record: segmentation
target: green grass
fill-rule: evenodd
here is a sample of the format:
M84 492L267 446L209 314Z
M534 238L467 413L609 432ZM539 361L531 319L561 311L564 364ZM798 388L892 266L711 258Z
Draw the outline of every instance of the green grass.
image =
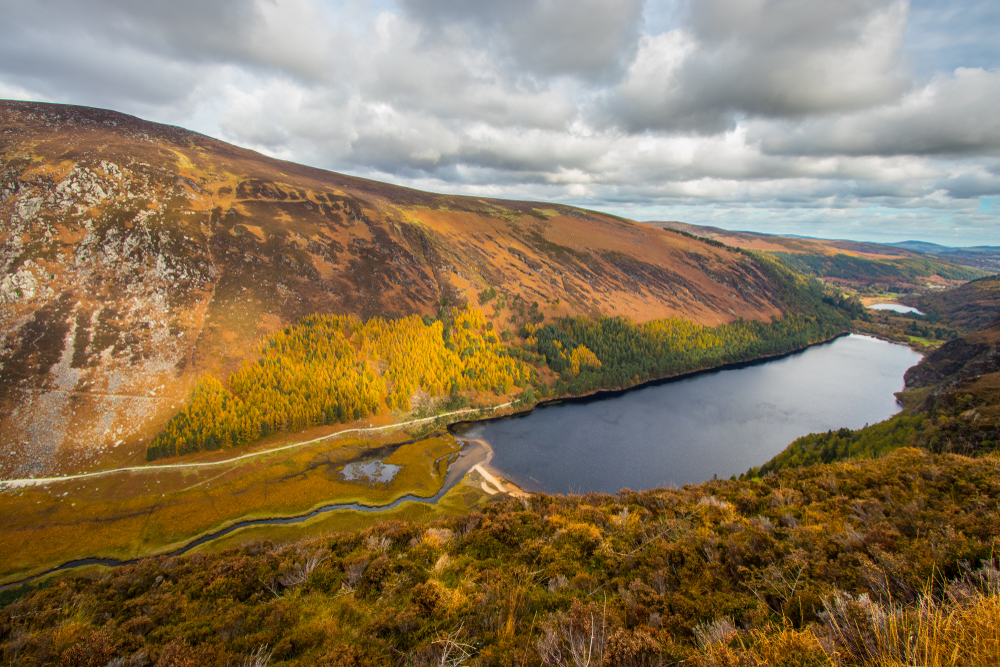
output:
M244 528L200 546L192 551L218 553L230 549L237 549L256 541L271 541L275 543L293 543L304 539L320 537L333 533L361 531L382 523L393 521L424 523L461 515L476 507L495 499L473 483L464 481L451 489L435 504L406 502L393 509L379 512L365 512L354 510L338 510L325 513L301 523L293 524L279 524Z
M908 336L909 340L927 347L938 347L942 345L947 341L932 339L925 338L916 336Z

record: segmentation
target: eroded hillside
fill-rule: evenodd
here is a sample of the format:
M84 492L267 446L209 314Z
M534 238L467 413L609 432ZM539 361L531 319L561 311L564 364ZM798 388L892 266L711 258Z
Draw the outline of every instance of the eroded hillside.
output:
M60 473L96 462L138 460L151 436L176 412L198 374L209 372L223 379L253 352L260 338L309 313L336 313L361 317L436 313L443 298L461 304L490 286L525 303L539 302L543 315L623 315L637 321L677 316L705 325L772 318L784 309L768 276L753 259L738 252L624 220L565 206L435 195L279 161L192 132L98 109L4 101L0 106L0 473L4 477ZM510 326L507 312L495 314L498 329Z

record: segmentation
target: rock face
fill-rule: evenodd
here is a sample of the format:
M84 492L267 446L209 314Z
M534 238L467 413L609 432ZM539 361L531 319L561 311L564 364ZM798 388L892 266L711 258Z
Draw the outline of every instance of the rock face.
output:
M638 320L676 316L712 325L737 319L767 319L782 312L773 285L751 257L662 230L566 206L436 195L278 161L178 128L150 123L108 110L0 101L0 477L55 474L109 459L119 462L140 459L145 443L180 406L195 376L208 371L225 380L264 336L308 313L348 313L361 317L436 313L442 299L471 302L486 287L543 304L545 315L623 315Z

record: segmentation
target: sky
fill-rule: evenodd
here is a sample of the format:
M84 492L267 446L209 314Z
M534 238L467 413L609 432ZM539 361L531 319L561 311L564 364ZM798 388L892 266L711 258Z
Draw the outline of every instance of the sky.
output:
M107 108L195 130L279 158L436 192L568 203L640 220L675 220L739 230L888 242L915 239L955 246L1000 244L1000 4L994 0L680 0L373 0L0 0L0 98L61 102Z

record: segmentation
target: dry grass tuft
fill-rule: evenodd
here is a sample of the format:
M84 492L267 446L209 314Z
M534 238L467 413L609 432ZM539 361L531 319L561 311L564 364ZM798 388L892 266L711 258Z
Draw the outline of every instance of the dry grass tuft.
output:
M822 641L827 652L842 664L861 664L876 667L908 667L915 664L924 667L944 667L1000 665L1000 572L990 564L947 586L942 598L925 592L915 605L884 605L863 595L855 599L842 592L826 601L827 611L820 615L823 621Z

